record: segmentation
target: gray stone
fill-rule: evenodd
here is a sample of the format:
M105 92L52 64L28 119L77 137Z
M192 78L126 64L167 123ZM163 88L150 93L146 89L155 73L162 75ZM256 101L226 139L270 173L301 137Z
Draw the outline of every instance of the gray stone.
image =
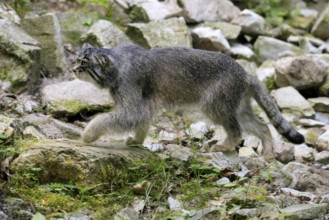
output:
M309 99L308 100L313 108L315 110L321 112L329 113L329 98L327 97L319 97L315 98L311 98Z
M316 120L326 124L329 124L329 113L316 112L315 119Z
M218 1L216 0L182 0L181 3L184 10L184 16L187 21L191 23L196 23L204 21L230 21L238 16L240 11L231 1L225 0Z
M249 61L245 59L236 59L236 62L243 67L244 70L249 74L255 74L255 73L257 70L257 64L255 62Z
M132 208L125 208L123 209L118 213L114 216L114 220L138 220L139 213L137 212Z
M195 48L213 51L219 51L228 54L230 54L230 46L227 40L219 29L215 30L209 27L198 27L194 29L193 29L192 33L193 41L193 45Z
M81 41L83 42L87 42L100 47L111 48L119 45L120 44L128 43L131 42L129 38L125 35L125 33L109 21L105 20L99 20L90 27L88 31L81 36Z
M166 1L160 2L156 0L143 0L145 1L136 2L138 1L132 3L134 4L129 7L132 7L130 14L130 16L134 22L147 22L155 20L160 20L181 15L182 15L183 10L177 5L176 1Z
M132 23L128 24L127 34L132 40L141 45L147 48L162 47L173 46L192 47L191 40L188 28L183 18L173 18L169 19L156 21L152 21L146 24L144 23Z
M108 91L100 89L90 83L82 81L76 79L72 81L63 82L49 85L43 88L41 92L43 101L48 107L48 112L54 116L63 117L72 116L78 113L83 110L93 110L97 111L103 110L112 106L113 102L112 102Z
M40 66L40 49L38 41L33 38L24 31L18 26L4 19L0 19L0 65L0 75L4 78L10 81L12 85L11 90L16 93L19 93L28 89L33 92L36 88L40 78L40 74L39 70Z
M216 181L216 185L221 186L223 186L231 182L229 179L230 178L224 177L220 178L220 179Z
M311 119L303 119L305 118L299 120L299 124L305 127L322 127L326 125L327 124L320 121Z
M34 127L33 126L29 126L25 128L23 132L23 137L26 138L34 138L39 140L44 139L45 139L47 138Z
M312 88L320 85L323 81L326 76L329 65L322 60L316 57L309 55L304 56L290 57L286 57L279 59L275 64L276 74L275 81L276 79L276 84L280 87L292 86L298 89L303 89Z
M0 219L2 220L6 220L10 218L4 213L4 212L0 211Z
M0 144L11 141L12 137L13 139L14 131L15 131L13 127L11 126L12 122L16 119L11 118L1 115L0 116Z
M266 60L268 61L263 62L256 71L257 78L262 82L264 82L268 80L269 79L273 78L275 76L275 72L274 61L270 60Z
M278 208L269 206L264 206L266 207L250 208L237 209L234 213L237 218L256 219L278 219L280 215Z
M294 145L291 143L286 142L278 140L275 140L274 145L275 158L279 161L283 163L287 163L293 160L294 160L295 156L294 155Z
M329 194L325 194L327 195L323 195L321 200L320 203L320 204L325 203L329 204Z
M180 159L178 160L184 161L188 161L191 156L192 158L193 154L190 148L185 147L173 144L169 144L165 147L167 150L169 155L173 158Z
M299 219L314 219L318 218L322 215L325 215L329 210L329 204L324 203L322 204L303 204L291 206L285 208L280 211L284 213L285 213L286 216L294 216L298 218Z
M244 9L244 10L240 12L238 17L232 21L232 22L241 26L242 27L242 31L244 34L253 35L260 35L264 33L265 29L265 25L266 23L264 18L256 13L248 9Z
M258 37L254 45L254 50L256 55L259 62L262 62L266 60L277 60L277 59L282 57L289 56L300 55L305 53L304 50L303 50L298 47L294 45L274 38L262 36Z
M292 196L297 198L303 201L309 201L313 202L317 197L317 196L311 193L307 192L303 192L290 188L282 188L279 190L283 193L288 196Z
M173 132L169 132L164 130L162 130L159 132L158 139L161 143L170 144L168 143L173 143L177 142L177 138L178 138L177 134Z
M254 53L249 47L242 44L234 43L233 45L232 43L231 49L232 55L236 57L249 60L253 58L255 54Z
M66 65L64 59L64 51L61 34L61 30L60 26L59 21L56 15L52 13L49 13L38 16L33 16L25 18L21 23L24 29L34 38L39 41L41 49L41 53L40 62L42 64L44 73L43 74L49 77L57 76L63 74L66 70Z
M315 156L315 161L322 164L329 164L329 151L321 151L323 152L316 153Z
M187 131L188 135L192 138L198 139L199 140L203 139L206 134L208 133L209 129L209 128L205 122L203 122L199 121L201 122L192 123Z
M182 206L181 202L177 200L170 196L169 198L168 196L168 200L169 208L171 211L177 211L181 209L182 207Z
M323 150L329 151L329 130L326 131L326 132L319 136L318 140L316 141L315 146L319 151L325 151Z
M282 112L295 115L298 117L304 116L307 117L312 117L316 114L315 113L311 106L301 94L294 88L290 86L286 87L275 90L272 91L271 94L275 99Z
M284 174L285 176L289 177L291 181L289 185L289 188L295 188L301 176L305 173L310 173L312 169L308 166L297 162L289 162L288 164L284 166L281 170Z
M211 27L211 28L216 30L217 29L221 30L221 31L225 38L229 40L233 40L237 38L239 35L241 31L241 27L239 25L235 25L227 22L215 21L211 22L205 22L199 25L201 27Z
M306 133L304 133L304 135L306 142L307 143L313 145L314 147L318 139L326 130L324 128L320 128L314 127L315 128L311 128L307 129Z
M301 162L310 161L314 161L315 149L307 146L306 144L302 144L300 145L295 145L294 149L294 153L296 161Z
M21 20L20 18L14 9L9 6L9 5L4 3L0 3L0 19L4 19L16 24L19 25Z
M209 153L203 155L211 158L205 162L208 163L217 168L220 170L225 170L227 169L232 170L236 170L236 171L240 170L239 162L240 163L241 161L239 157L233 156L234 157L227 156L221 152L212 152L214 153Z
M312 28L311 33L315 36L325 40L329 38L328 28L329 30L329 22L328 18L329 10L329 3L328 3L319 16L315 22Z
M239 149L239 157L257 157L258 155L252 147L243 147Z

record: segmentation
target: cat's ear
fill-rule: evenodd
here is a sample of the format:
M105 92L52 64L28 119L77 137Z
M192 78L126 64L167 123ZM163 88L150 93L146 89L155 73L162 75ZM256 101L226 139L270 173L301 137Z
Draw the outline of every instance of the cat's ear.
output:
M87 43L84 43L82 47L83 49L92 48L93 46Z
M111 64L108 55L107 55L103 53L98 53L94 55L95 60L102 66L107 66Z

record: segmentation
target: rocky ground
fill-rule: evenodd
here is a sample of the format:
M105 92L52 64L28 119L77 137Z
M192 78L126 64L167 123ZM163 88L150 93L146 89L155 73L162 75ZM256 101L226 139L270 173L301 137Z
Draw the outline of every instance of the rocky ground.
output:
M0 3L0 159L1 163L0 184L0 219L222 219L329 219L329 5L326 0L310 1L295 0L263 1L245 1L187 0L176 1L140 0L94 1L66 1L29 1ZM257 104L253 106L255 111L270 127L275 148L276 160L268 164L257 152L262 147L259 138L244 133L244 141L235 151L223 153L208 153L208 149L214 144L222 142L226 135L221 126L215 126L193 109L173 113L162 110L152 126L144 146L125 147L123 143L128 134L102 137L98 142L87 145L80 141L80 134L87 123L95 114L111 110L113 103L108 93L77 79L69 70L75 49L85 42L108 48L124 43L135 42L147 48L174 46L181 46L221 52L230 55L251 74L255 74L267 87L285 116L306 138L306 144L295 145L285 141L275 130Z

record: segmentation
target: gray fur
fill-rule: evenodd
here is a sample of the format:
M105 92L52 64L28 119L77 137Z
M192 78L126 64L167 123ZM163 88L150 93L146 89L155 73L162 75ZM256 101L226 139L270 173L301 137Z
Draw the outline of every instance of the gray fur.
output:
M227 138L222 146L213 146L210 151L220 151L233 149L241 140L241 133L243 129L253 133L261 138L263 142L263 153L266 159L273 158L272 142L268 127L262 122L258 120L251 110L250 99L254 97L265 111L278 131L292 142L297 143L304 143L304 137L291 127L289 123L284 119L275 103L255 77L247 74L239 64L226 55L214 52L176 47L162 48L147 50L135 44L130 44L109 49L97 48L86 44L78 53L77 64L74 70L78 78L91 82L101 87L109 90L116 104L114 111L98 116L89 123L82 136L83 141L90 142L97 140L101 135L108 131L125 131L134 130L136 134L134 139L128 139L127 144L142 144L147 133L149 124L158 109L164 107L169 108L182 105L192 104L198 106L214 123L222 125L227 133Z

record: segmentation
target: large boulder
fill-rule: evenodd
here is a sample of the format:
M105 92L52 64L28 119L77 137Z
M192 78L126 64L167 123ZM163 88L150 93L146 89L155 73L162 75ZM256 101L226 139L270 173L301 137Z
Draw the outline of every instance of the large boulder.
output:
M0 79L10 81L12 85L12 91L18 93L19 93L28 89L32 92L37 88L36 84L37 85L40 78L40 51L39 42L33 38L29 35L17 25L8 21L0 18Z
M148 151L135 147L125 147L121 144L113 145L108 143L89 145L88 146L79 141L59 140L44 140L40 141L28 142L21 143L21 147L25 149L15 161L13 166L10 167L15 170L23 169L25 170L39 168L38 178L41 183L57 182L68 183L72 182L86 184L92 184L103 183L104 178L108 178L106 171L117 169L122 169L123 165L139 158L145 157Z
M76 80L58 83L49 85L43 88L41 92L43 102L47 105L48 111L50 114L56 117L68 117L77 115L80 111L87 111L92 112L103 111L110 108L113 103L110 96L108 91L100 89L90 83L82 81L76 79Z
M301 55L303 56L291 57L285 57L280 59L276 61L275 66L276 74L275 81L277 86L281 87L292 86L298 89L304 89L316 87L320 85L324 80L327 74L329 67L323 60L318 57L309 55Z
M165 20L153 21L147 23L132 23L128 25L127 33L130 38L137 43L147 48L174 46L192 47L191 40L188 28L183 18L173 18Z
M254 45L254 50L258 59L259 62L263 62L266 60L276 60L281 57L297 55L301 55L305 53L303 50L298 47L294 45L274 38L262 36L258 37Z
M230 21L237 17L240 11L231 1L227 0L220 0L222 1L214 0L181 0L180 3L184 10L184 16L187 21L191 23L196 23L204 21Z
M120 44L123 44L131 42L129 38L125 35L125 33L109 21L103 20L99 20L91 26L89 30L81 36L81 41L83 42L87 42L100 47L111 48L116 46Z
M66 69L63 44L62 41L60 24L56 15L52 13L48 13L41 15L32 15L26 18L21 22L24 29L34 38L39 41L41 48L41 56L40 61L43 67L43 74L49 77L57 76L63 74Z

